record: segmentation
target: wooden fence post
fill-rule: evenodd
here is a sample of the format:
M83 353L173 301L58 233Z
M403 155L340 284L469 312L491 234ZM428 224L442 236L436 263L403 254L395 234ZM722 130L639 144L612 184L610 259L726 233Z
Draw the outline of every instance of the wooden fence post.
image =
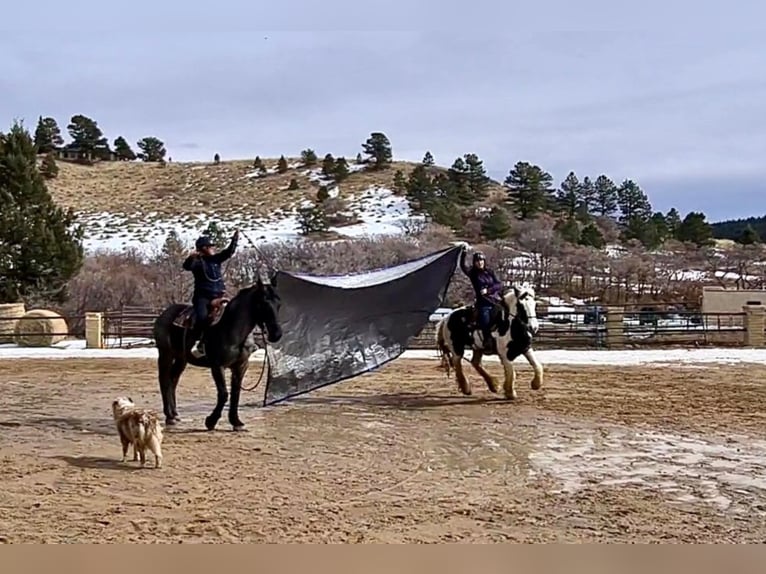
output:
M606 314L606 343L608 348L618 348L624 345L624 325L623 321L624 317L624 307L608 307Z
M85 318L85 330L86 348L95 348L99 349L103 348L103 313L97 312L87 312Z
M745 330L744 337L744 345L747 347L761 348L766 346L766 334L764 334L766 313L766 307L759 305L745 305L743 309L745 313L744 320L744 326Z

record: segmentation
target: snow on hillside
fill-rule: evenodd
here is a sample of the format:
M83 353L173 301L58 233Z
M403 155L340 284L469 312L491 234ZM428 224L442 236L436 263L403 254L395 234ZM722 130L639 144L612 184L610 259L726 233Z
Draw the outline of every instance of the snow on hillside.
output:
M175 231L183 240L191 244L212 220L225 228L239 228L246 236L254 241L264 242L293 240L299 237L299 227L297 209L309 202L305 201L269 218L234 216L223 218L213 215L182 216L162 219L158 213L147 213L144 218L152 222L142 226L127 222L131 219L127 215L111 214L105 212L80 216L80 221L85 227L84 249L89 252L100 250L120 251L130 247L146 253L160 249L171 231ZM347 196L347 214L353 214L360 223L346 226L331 227L330 230L347 237L394 235L402 234L407 224L424 218L412 213L406 199L396 195L388 188L374 186L359 194ZM310 178L321 183L326 183L318 169L306 173ZM338 196L339 190L336 186L329 189L331 197ZM259 176L256 172L247 176Z

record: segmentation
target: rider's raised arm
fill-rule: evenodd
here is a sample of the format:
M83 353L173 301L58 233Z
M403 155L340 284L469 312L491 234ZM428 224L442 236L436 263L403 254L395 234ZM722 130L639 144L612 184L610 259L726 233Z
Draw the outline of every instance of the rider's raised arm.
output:
M465 275L470 277L470 267L467 266L465 262L466 261L467 253L464 249L460 256L460 262L459 260L461 270L462 270Z
M232 257L236 250L239 235L239 231L235 231L229 244L226 248L215 254L211 256L210 260L218 263L222 263Z

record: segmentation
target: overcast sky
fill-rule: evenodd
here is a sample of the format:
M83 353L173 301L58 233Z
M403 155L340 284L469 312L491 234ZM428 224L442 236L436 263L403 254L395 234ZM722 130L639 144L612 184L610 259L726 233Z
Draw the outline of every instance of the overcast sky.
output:
M570 170L594 178L603 172L617 182L630 177L642 185L656 209L704 210L712 220L766 213L766 33L748 28L763 20L765 9L752 5L746 14L729 1L726 17L705 12L700 2L663 3L629 31L639 14L620 14L613 1L609 17L619 17L623 31L612 31L586 10L577 11L564 1L548 3L558 16L558 30L487 2L439 2L440 9L392 0L383 4L355 2L345 11L329 2L254 3L225 0L202 4L135 1L84 10L82 0L65 3L42 2L6 5L0 33L0 131L21 117L32 130L38 114L55 116L63 130L73 114L82 113L95 119L110 140L121 134L131 143L150 134L161 138L173 160L209 160L218 151L223 159L297 155L303 147L353 158L371 131L382 131L390 137L396 159L420 160L427 149L445 166L467 151L479 154L492 177L503 179L517 160L538 163L560 182ZM667 26L670 16L691 18L682 26ZM408 25L409 31L374 31L376 22L381 28Z

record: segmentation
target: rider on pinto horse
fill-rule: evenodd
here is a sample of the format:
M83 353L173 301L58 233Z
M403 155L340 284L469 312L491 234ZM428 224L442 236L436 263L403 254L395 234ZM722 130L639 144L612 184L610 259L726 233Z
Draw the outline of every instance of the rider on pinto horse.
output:
M493 270L486 267L486 259L483 253L478 251L474 252L472 264L470 268L466 265L466 246L462 245L462 251L460 259L460 267L470 280L476 296L475 305L485 350L491 351L493 342L490 332L490 326L491 314L494 306L499 300L503 287L502 282L498 279Z
M220 252L215 252L215 246L209 236L200 236L195 243L195 250L185 260L182 265L183 269L192 272L194 279L194 290L192 298L192 303L195 313L191 336L199 342L192 352L197 357L204 355L204 331L207 325L209 306L212 301L223 296L226 290L221 269L221 264L230 258L235 252L240 230L236 230L229 245Z

